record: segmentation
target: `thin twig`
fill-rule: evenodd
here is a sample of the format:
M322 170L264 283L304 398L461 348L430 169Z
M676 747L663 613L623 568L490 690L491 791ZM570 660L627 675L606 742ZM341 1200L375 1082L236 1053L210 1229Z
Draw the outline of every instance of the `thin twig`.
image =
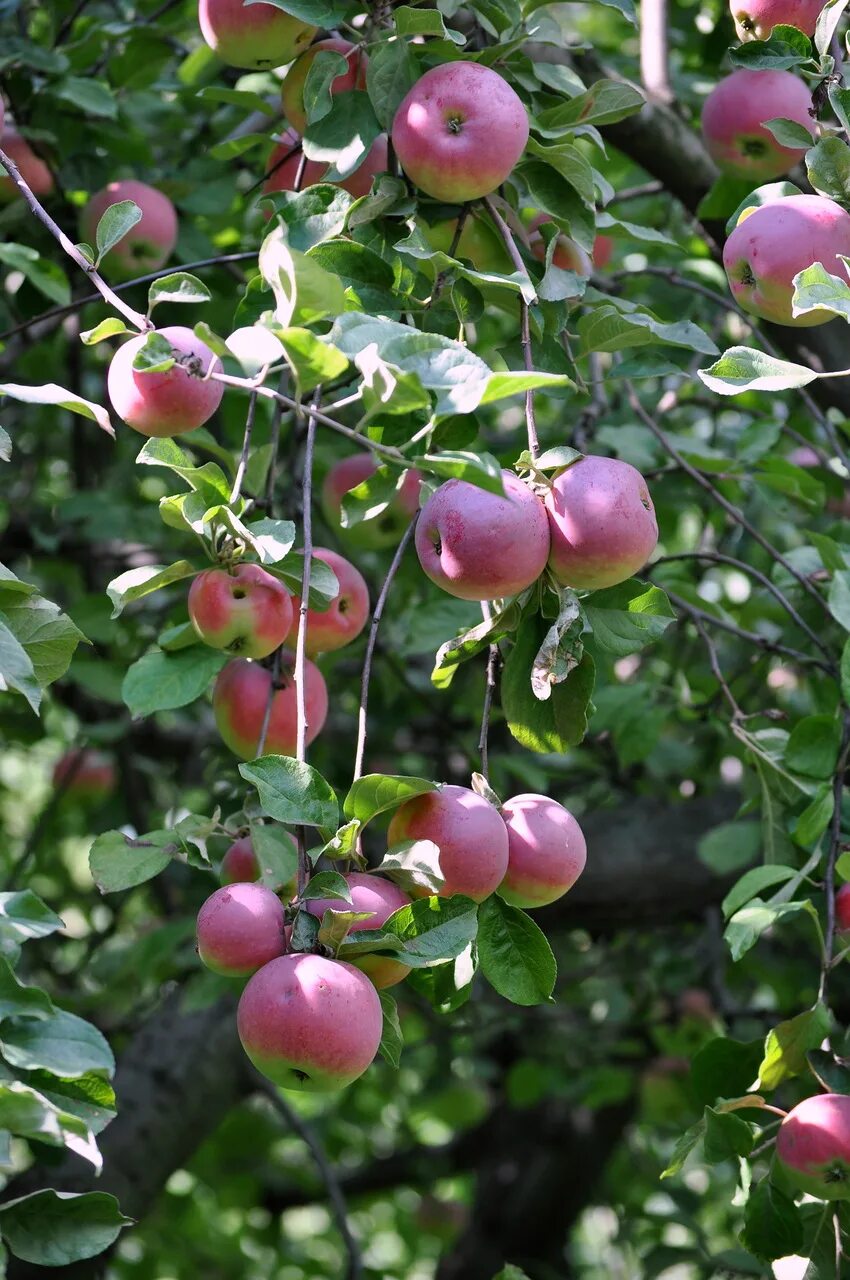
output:
M832 669L819 659L757 633L748 631L700 608L665 587L668 597L675 606L691 616L731 634L765 652L785 655L801 665L814 666L833 676ZM651 571L643 570L644 574L651 577Z
M841 847L842 806L845 774L850 756L850 712L845 708L842 719L842 733L841 746L833 780L833 812L830 827L830 840L824 879L826 903L826 928L818 998L821 1002L826 1000L828 980L834 951L835 931L835 869Z
M707 650L712 672L719 685L721 690L729 705L732 713L732 720L739 721L744 718L743 712L722 672L716 647L699 617L694 616L692 620L695 628L703 641Z
M454 258L470 211L470 204L464 204L457 219L453 236L447 254L449 258ZM428 311L440 297L446 281L450 273L444 270L439 272L435 280L434 287L430 296L425 303L423 311Z
M264 753L275 696L280 687L282 656L282 647L278 647L273 656L269 689L263 720L256 750L256 757L262 756Z
M271 450L266 482L265 507L271 517L273 515L274 497L283 408L279 401L274 401L270 445ZM282 394L288 381L288 370L282 370L278 387Z
M257 396L255 391L250 397L241 453L229 501L232 506L240 496L248 461L256 414Z
M623 203L658 194L664 190L664 185L659 181L650 181L646 183L625 188L615 194L610 203L611 205Z

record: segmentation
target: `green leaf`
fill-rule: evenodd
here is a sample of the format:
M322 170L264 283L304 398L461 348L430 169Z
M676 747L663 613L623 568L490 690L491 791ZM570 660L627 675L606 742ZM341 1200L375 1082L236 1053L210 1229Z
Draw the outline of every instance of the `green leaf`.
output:
M460 32L446 27L441 13L435 10L427 10L407 5L402 5L394 10L393 16L397 32L400 37L414 36L435 36L462 46L465 42L465 36Z
M834 795L831 783L824 782L817 789L811 801L797 820L793 833L795 842L803 846L811 845L825 832L832 818L834 810Z
M559 608L557 617L548 630L532 664L531 673L531 687L535 697L543 702L552 696L553 688L567 679L580 663L584 652L582 633L584 628L581 604L573 588L565 587L558 590Z
M817 779L830 779L834 772L840 748L841 733L838 721L831 715L822 714L808 716L798 722L790 734L785 750L785 764L791 771Z
M832 40L846 8L847 0L830 0L821 10L817 20L814 37L815 49L822 55L827 54Z
M314 246L342 232L353 200L349 193L329 183L321 183L312 186L302 192L279 191L265 197L266 203L270 203L286 225L288 243L293 250L305 253Z
M512 602L506 609L487 618L442 644L437 652L431 680L439 689L448 687L459 665L475 656L491 643L496 643L516 629L520 619L520 609L516 602Z
M341 900L351 904L352 900L351 893L348 883L342 875L333 871L321 871L312 876L300 896L302 901L329 899Z
M325 611L340 593L340 585L331 567L323 561L313 557L310 568L310 584L308 602L311 610ZM297 551L288 555L283 563L268 563L268 570L286 584L292 593L300 597L303 578L303 551Z
M807 175L813 188L820 194L839 201L846 201L850 195L850 147L836 135L830 135L819 140L806 154L806 163Z
M809 130L803 125L793 120L781 117L763 121L763 125L783 147L806 149L813 145L813 137Z
M52 683L65 673L78 644L85 639L82 633L58 607L37 594L18 594L14 599L5 601L0 621L24 650L32 666L36 682L43 688Z
M707 1163L714 1164L747 1156L752 1150L754 1142L752 1126L732 1112L717 1112L711 1106L706 1106L704 1112L705 1128L704 1153Z
M303 90L303 103L308 124L312 124L324 118L331 111L333 100L332 85L337 76L345 74L348 69L348 62L342 54L334 50L324 49L316 53L308 71Z
M697 848L700 859L717 874L724 875L751 864L759 855L762 841L759 823L753 821L738 821L721 824L699 840Z
M329 343L322 340L308 329L290 326L275 331L283 346L285 356L292 370L301 394L309 392L321 383L332 381L344 373L349 363L346 357Z
M199 467L193 465L191 459L171 438L152 438L146 442L136 458L136 462L141 465L163 466L172 471L186 481L189 486L200 495L207 506L228 502L231 486L222 469L216 463L208 462Z
M67 1147L82 1158L89 1160L99 1173L103 1163L91 1130L85 1121L28 1084L16 1080L0 1084L0 1129L56 1147Z
M806 1053L810 1050L818 1047L830 1031L831 1017L828 1009L822 1004L818 1003L811 1009L781 1023L769 1031L765 1041L764 1056L759 1069L760 1087L767 1090L774 1090L784 1079L801 1074L807 1069Z
M565 104L539 112L536 121L537 131L544 137L556 136L569 131L580 125L593 124L599 126L615 123L640 110L644 103L643 95L633 86L622 81L600 79L593 84L589 90L570 99Z
M721 1036L710 1040L695 1055L691 1064L691 1087L698 1105L712 1104L719 1098L743 1095L753 1086L758 1077L763 1054L763 1040L744 1042Z
M551 998L557 974L555 958L544 934L525 912L505 902L494 894L479 907L477 945L481 971L498 993L515 1004L527 1006L543 1003Z
M286 830L279 825L251 822L251 837L254 853L261 871L261 880L264 885L276 891L291 887L296 876L298 856L295 842Z
M817 925L818 917L809 901L796 901L774 904L765 903L758 896L733 915L728 924L724 936L729 946L733 961L738 961L754 945L765 930L770 928L784 918L804 911L811 914Z
M793 277L794 291L792 298L792 313L793 317L820 312L841 316L846 320L850 320L850 284L847 280L829 273L821 262L816 262Z
M777 70L788 70L800 66L811 58L811 45L809 39L800 31L790 26L776 25L769 40L748 42L730 50L729 56L733 66L756 70L768 69Z
M663 590L632 579L615 587L593 592L583 603L584 611L593 633L594 641L602 648L619 657L638 652L661 636L675 619L675 614Z
M118 103L109 85L105 81L96 80L89 75L85 78L70 76L51 86L51 92L60 98L78 107L87 116L115 119L118 113Z
M116 1198L103 1192L71 1193L45 1189L0 1205L0 1233L13 1254L24 1261L47 1267L60 1267L89 1258L101 1253L116 1240L122 1228L133 1221L121 1214Z
M381 1055L394 1069L398 1069L403 1045L403 1037L398 1014L397 1004L393 996L388 991L379 991L379 997L381 1002L383 1017L383 1028L379 1051Z
M440 865L438 846L429 840L410 840L390 847L376 871L391 880L413 896L417 896L423 891L429 895L437 894L443 886L444 879Z
M333 99L331 109L322 120L308 124L303 139L303 149L308 159L331 166L326 178L331 181L349 176L362 163L381 130L366 92L355 90L337 96Z
M209 301L212 296L207 286L195 276L183 271L160 277L150 285L148 293L148 315L152 312L155 306L162 302L181 303L199 303Z
M229 655L201 644L175 652L150 651L129 667L122 684L122 697L133 717L146 716L158 711L174 709L187 705L202 696L212 679L229 660Z
M840 677L842 696L846 702L850 700L850 637L843 646L840 667Z
M344 815L350 819L357 819L362 827L378 814L397 807L407 800L438 789L438 784L430 780L402 775L369 774L354 781L343 803Z
M146 373L158 373L167 372L175 366L177 354L168 339L160 332L151 331L146 335L143 343L134 356L132 364L132 371Z
M239 765L239 772L246 781L256 786L263 811L275 820L292 825L306 825L335 830L338 824L339 809L336 797L331 787L317 770L290 757L267 754L248 763Z
M670 1162L660 1175L661 1179L674 1176L680 1172L690 1154L703 1141L705 1130L705 1121L702 1117L697 1123L691 1126L681 1134L676 1143Z
M385 931L398 937L404 942L404 951L395 954L398 960L412 968L426 968L454 958L461 954L475 938L477 930L477 905L469 899L460 895L447 898L435 896L417 899L391 916L384 927Z
M41 1068L61 1077L76 1078L90 1072L110 1077L114 1071L114 1059L106 1039L93 1025L66 1011L56 1010L51 1017L41 1020L26 1018L9 1019L0 1028L0 1052L11 1066L29 1070Z
M698 371L699 377L709 389L721 395L736 395L744 391L781 391L805 386L820 375L808 367L779 359L763 352L739 346L735 346L726 350L716 362L707 369Z
M408 43L400 39L383 41L371 46L366 71L367 90L376 116L382 128L388 131L402 101L419 76L417 62Z
M0 678L4 687L16 690L24 696L32 709L38 714L42 696L42 690L36 677L32 661L24 648L5 621L2 613L0 613Z
M748 870L725 897L722 904L723 915L727 919L748 902L766 889L793 879L797 874L796 869L778 864L765 864Z
M296 533L294 521L263 518L247 526L253 540L254 549L258 552L261 564L275 564L284 559L294 544Z
M448 451L437 454L428 454L416 456L412 460L413 464L422 470L441 477L459 479L475 485L489 492L504 496L502 469L497 459L488 453L454 452Z
M744 1226L741 1235L741 1241L747 1250L765 1264L776 1259L800 1254L803 1248L804 1235L803 1222L800 1212L791 1199L785 1195L765 1177L746 1202Z
M828 594L828 605L833 616L846 631L850 631L850 570L839 568L834 571Z
M10 242L0 244L0 262L12 269L19 271L45 296L62 307L70 302L70 286L63 270L56 264L42 257L34 248Z
M700 327L688 320L671 323L662 322L646 312L633 311L626 314L613 305L601 305L594 308L581 317L576 327L580 340L580 355L595 352L610 352L657 343L683 347L712 356L717 350L715 343Z
M592 658L586 653L569 678L553 687L550 698L542 702L534 695L531 685L532 667L548 630L547 622L537 614L524 618L517 633L516 641L505 662L501 685L502 707L512 736L529 750L544 753L553 752L562 753L582 740L587 728L589 704L595 680L595 668Z
M0 938L17 943L36 938L44 937L64 927L63 920L29 889L24 891L0 893Z
M97 264L142 219L142 210L133 200L122 200L110 205L101 217L96 229Z
M197 567L185 560L180 560L168 566L148 565L126 571L110 582L106 589L113 606L112 618L117 618L128 604L173 583L194 575L199 571Z
M92 329L80 333L80 340L86 345L93 345L112 337L126 334L130 332L125 322L118 317L107 317Z
M50 997L38 987L30 986L19 982L8 961L0 956L0 1021L13 1017L45 1018L55 1011Z
M120 831L107 831L97 836L90 849L89 864L92 877L101 893L116 892L137 886L159 874L183 847L179 838L172 831L155 831L133 838Z
M7 396L20 402L33 405L59 407L96 422L98 426L113 437L115 433L105 409L55 384L47 384L40 386L25 386L21 384L6 383L0 385L0 396Z

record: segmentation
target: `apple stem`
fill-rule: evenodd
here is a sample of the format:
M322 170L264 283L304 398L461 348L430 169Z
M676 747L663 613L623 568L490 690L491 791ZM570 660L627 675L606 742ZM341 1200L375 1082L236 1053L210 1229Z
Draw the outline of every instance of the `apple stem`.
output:
M231 506L239 499L248 461L256 414L257 394L254 390L250 396L242 447L241 453L234 481L229 500Z

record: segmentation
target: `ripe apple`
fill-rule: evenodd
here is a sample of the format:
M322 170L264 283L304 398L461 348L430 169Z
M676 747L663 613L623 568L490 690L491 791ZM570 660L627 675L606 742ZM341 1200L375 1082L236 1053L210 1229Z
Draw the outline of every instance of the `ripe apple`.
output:
M261 872L250 835L246 836L234 842L227 850L222 860L219 873L222 886L237 883L255 882L260 879Z
M238 1033L245 1052L256 1068L280 1087L294 1090L323 1092L343 1088L359 1077L373 1061L380 1043L383 1023L382 1008L375 988L365 975L350 964L307 953L291 953L273 960L250 979L240 999L237 1015Z
M373 874L351 872L345 876L351 895L351 905L340 899L308 900L305 904L306 909L321 920L326 910L371 913L368 919L354 922L349 929L350 935L362 930L379 930L391 915L410 903L410 898L391 881ZM367 975L378 990L396 985L404 979L410 971L409 967L386 955L374 953L361 956L350 963Z
M199 22L204 39L222 61L231 66L253 69L270 69L289 63L309 46L317 28L305 23L272 4L258 3L244 5L242 0L199 0Z
M835 929L838 934L850 934L850 883L843 883L835 894Z
M369 193L375 175L388 169L387 137L383 134L378 136L360 165L353 173L342 179L325 179L328 165L307 159L300 186L301 190L327 180L347 191L356 199ZM299 136L290 130L270 154L267 168L270 173L263 186L263 193L268 194L279 190L294 191L302 159Z
M455 258L469 260L475 269L484 272L511 273L514 269L501 238L490 221L476 210L470 210L463 227L454 254ZM435 250L448 254L453 243L458 219L445 219L431 225L421 224L426 237Z
M415 532L415 543L422 569L432 581L453 596L469 600L487 600L514 595L533 583L544 570L550 547L550 536L544 508L535 493L513 473L505 470L502 474L505 494L504 498L463 480L450 479L438 488L423 507Z
M338 36L334 36L317 42L299 56L286 72L281 91L281 97L284 114L288 122L298 133L303 134L307 127L307 117L304 102L304 89L308 74L318 53L322 51L329 51L341 54L346 58L347 68L336 76L331 83L331 95L365 88L367 57L361 48Z
M232 572L218 568L206 570L195 578L189 591L188 604L189 615L195 630L202 640L212 648L228 650L248 658L262 658L272 653L285 640L293 621L293 601L284 585L257 564L239 564Z
M82 800L101 801L110 795L115 787L117 779L115 768L111 758L90 747L77 747L66 751L55 764L52 777L54 787L65 794Z
M825 1093L808 1097L791 1110L780 1125L776 1142L776 1158L796 1188L822 1200L850 1199L850 1095Z
M214 892L201 907L197 920L197 946L199 957L206 966L215 972L227 976L249 976L284 952L284 908L277 896L263 885L243 882L225 885Z
M419 505L421 477L419 472L414 470L406 471L401 486L385 510L374 519L361 522L344 531L340 522L341 501L345 494L375 473L377 465L371 453L362 452L339 460L329 469L322 486L322 509L328 524L354 546L365 548L378 548L397 544Z
M579 589L594 590L615 585L629 578L645 564L657 544L658 532L654 508L645 480L637 470L625 461L589 454L556 476L544 499L551 528L550 568L559 583Z
M164 372L143 372L132 369L134 358L145 343L146 335L140 335L123 344L113 356L107 375L108 394L115 412L131 428L148 437L172 437L192 430L206 423L219 406L224 389L221 383L203 378L216 356L187 326L169 326L158 331L170 344L178 362Z
M506 874L497 891L505 901L522 908L540 907L555 901L567 893L582 873L586 860L586 845L583 833L575 817L559 803L543 795L526 793L508 800L502 807L501 814L508 833L509 850Z
M311 657L324 652L331 652L347 646L361 633L369 615L369 594L367 584L357 568L344 557L330 549L318 547L313 549L314 557L329 565L339 582L339 591L327 611L307 610L306 652ZM293 595L292 601L293 615L288 641L294 649L299 631L301 598Z
M438 200L458 204L491 194L509 175L525 149L529 133L528 117L522 101L503 77L481 63L461 61L439 65L426 72L409 91L397 110L392 127L392 142L403 171L420 190Z
M395 811L388 829L389 846L410 840L429 840L438 846L440 869L444 879L440 896L462 894L480 902L494 892L503 881L508 868L508 832L499 810L471 789L454 785L445 785L436 790L408 800Z
M171 256L177 240L178 224L176 211L170 199L156 188L135 180L126 180L111 183L89 200L82 214L81 231L84 240L94 247L96 228L101 218L111 205L127 200L135 202L141 210L142 217L117 245L107 253L101 265L110 278L126 280L158 270Z
M816 262L821 262L827 271L845 280L848 273L837 255L850 255L850 215L837 203L825 197L801 194L771 201L748 212L730 234L723 249L723 262L734 298L745 311L777 324L793 327L812 327L827 323L834 318L829 312L814 311L797 317L792 316L793 276Z
M718 167L727 174L762 182L786 174L802 159L804 149L780 145L763 123L776 118L787 118L804 127L814 138L815 132L811 94L803 82L788 71L739 69L718 83L705 101L702 113L702 130L706 146Z
M735 25L736 34L741 41L755 40L766 41L776 25L791 25L811 37L814 33L818 17L824 6L824 0L730 0L730 9Z
M272 675L267 668L243 658L237 658L228 663L218 675L213 696L213 706L217 726L223 740L232 752L244 760L253 759L256 755L271 687ZM292 674L294 663L293 654L287 654L283 666L280 688L274 692L264 752L268 754L294 755L296 748L297 711L295 686ZM307 726L306 743L310 744L322 729L327 715L328 705L327 687L320 670L308 659L305 668L305 683Z
M603 234L599 234L595 237L592 254L593 264L597 269L602 270L606 268L609 264L613 255L614 246L614 242L612 238Z
M9 125L0 137L0 148L18 168L22 177L36 197L42 197L51 194L53 190L53 177L45 162L37 156L28 142ZM0 166L0 170L4 174L0 178L0 203L7 203L20 195L19 189Z

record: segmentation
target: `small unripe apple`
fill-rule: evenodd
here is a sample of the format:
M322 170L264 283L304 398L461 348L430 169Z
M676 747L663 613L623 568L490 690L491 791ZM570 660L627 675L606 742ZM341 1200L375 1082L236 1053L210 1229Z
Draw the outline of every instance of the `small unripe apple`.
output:
M317 29L271 4L263 3L243 4L243 0L199 0L199 22L204 39L222 61L231 66L253 69L271 69L289 63L308 47Z
M837 203L825 197L801 194L771 201L748 212L733 230L724 246L723 260L733 297L744 310L774 323L791 327L812 327L827 323L835 317L828 311L813 311L795 318L792 313L793 277L816 262L821 262L827 271L847 280L846 268L838 255L850 255L850 215Z
M284 908L277 896L263 885L243 882L230 884L217 889L203 904L197 917L197 945L199 957L206 966L215 972L227 976L249 976L284 952Z
M365 87L367 58L363 50L340 37L334 36L317 42L299 56L286 72L281 91L281 97L284 114L288 122L298 133L303 134L307 127L307 118L304 101L304 88L309 73L318 52L329 51L338 53L346 58L347 67L332 80L330 90L332 95Z
M213 705L216 722L221 737L231 751L243 760L255 759L271 690L272 674L267 668L243 658L237 658L228 663L218 675L213 696ZM296 690L293 677L294 657L289 653L284 660L281 676L281 687L274 692L264 750L266 754L294 755L296 750L297 722ZM324 726L328 708L327 688L322 673L307 659L305 666L305 687L307 726L306 741L309 746Z
M188 612L195 630L201 639L212 648L225 650L249 658L261 658L270 654L284 642L293 622L293 602L286 588L279 580L257 565L248 563L239 565L231 572L216 567L200 573L193 581L188 598Z
M378 548L397 544L418 507L421 481L420 473L414 470L406 471L401 486L385 510L374 519L358 523L344 530L339 520L343 496L375 473L377 465L372 455L364 451L357 454L341 459L329 469L322 486L322 509L328 524L352 545L364 548Z
M66 794L82 800L101 801L110 795L115 787L117 779L115 766L109 757L91 747L77 747L65 752L56 763L52 778L54 787Z
M741 41L755 40L762 41L768 40L776 25L791 25L810 37L814 34L818 17L824 6L824 0L730 0L730 9L735 25L736 34Z
M438 200L458 204L493 193L509 175L524 151L530 133L526 110L518 95L501 75L480 63L461 61L438 65L425 73L410 90L397 110L391 129L395 152L404 172L420 190Z
M615 585L629 578L645 564L657 544L658 531L654 508L645 480L635 468L623 461L589 454L555 477L544 499L551 527L550 568L559 583L579 589L594 590Z
M543 795L527 793L512 798L502 806L501 814L508 833L509 850L507 872L498 890L500 896L513 905L524 908L540 907L555 901L566 894L580 876L586 861L586 843L581 829L575 817L559 803Z
M373 874L351 872L345 876L351 895L351 905L340 899L309 900L305 903L306 909L321 920L326 911L350 911L358 913L370 913L368 919L353 922L348 933L354 934L359 931L380 929L391 915L410 903L410 898L391 881ZM350 962L367 975L378 990L396 985L404 979L410 971L408 967L388 955L366 954Z
M35 196L42 197L51 194L53 190L53 180L51 172L43 160L37 156L28 142L9 125L0 137L0 148L17 167L22 177ZM0 179L0 203L6 203L20 196L19 190L11 178L4 171Z
M357 568L344 557L329 549L318 547L313 549L313 557L329 565L339 582L339 592L326 611L307 610L306 652L311 657L324 652L331 652L347 646L361 633L369 615L369 594L367 584ZM295 595L292 600L293 614L289 642L294 649L300 625L301 598Z
M362 1075L377 1054L382 1034L383 1020L381 1004L375 988L366 976L350 964L307 953L290 953L272 961L250 979L240 999L237 1015L238 1034L246 1054L260 1072L282 1088L319 1093L343 1088Z
M544 570L550 548L550 534L544 507L534 492L512 472L503 471L504 497L464 481L452 478L438 488L423 507L415 532L416 549L423 570L434 583L453 596L469 600L488 600L515 595L533 583Z
M787 173L802 159L805 149L782 146L764 125L766 121L779 118L790 119L805 128L814 140L815 130L811 94L803 82L788 71L739 69L719 82L705 101L702 113L702 130L706 146L719 169L731 175L763 182Z
M171 256L177 240L178 224L176 211L170 199L156 188L135 180L125 180L111 183L91 198L83 211L81 225L83 239L94 247L97 226L106 211L112 205L130 199L141 209L142 217L102 260L101 267L110 278L126 280L158 270Z
M835 894L835 929L838 934L845 935L850 934L850 883L843 883Z
M255 882L260 879L261 871L250 836L245 836L234 842L227 850L222 860L219 874L222 885L240 883Z
M387 136L383 134L378 136L361 163L351 174L341 179L330 179L325 177L328 166L323 163L311 160L306 161L299 188L303 190L310 186L327 181L347 191L356 199L369 194L374 175L386 171L388 164ZM303 157L299 146L300 138L291 130L271 153L267 167L269 173L262 190L266 194L276 191L295 191L298 185L298 177Z
M804 1100L791 1110L780 1125L776 1141L776 1159L796 1188L822 1200L850 1200L850 1095L825 1093L813 1096Z
M453 785L446 785L405 802L395 811L388 830L389 846L409 840L429 840L438 846L440 868L444 881L440 896L462 894L480 902L494 892L503 881L508 867L508 832L499 810L471 789Z
M124 343L113 356L107 375L107 389L114 411L131 428L148 437L172 437L192 430L206 423L219 406L223 395L223 384L203 377L216 358L211 349L188 328L181 326L169 326L157 332L170 343L177 362L164 372L146 372L133 369L133 361L147 339L143 334Z

